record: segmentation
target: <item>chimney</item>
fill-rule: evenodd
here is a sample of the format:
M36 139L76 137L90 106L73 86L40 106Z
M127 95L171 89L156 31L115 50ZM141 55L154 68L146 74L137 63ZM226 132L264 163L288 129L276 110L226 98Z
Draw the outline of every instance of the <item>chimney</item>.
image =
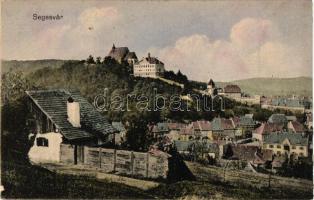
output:
M80 106L78 102L75 102L73 98L71 97L69 97L67 101L67 112L68 120L72 125L74 127L81 127L80 122Z

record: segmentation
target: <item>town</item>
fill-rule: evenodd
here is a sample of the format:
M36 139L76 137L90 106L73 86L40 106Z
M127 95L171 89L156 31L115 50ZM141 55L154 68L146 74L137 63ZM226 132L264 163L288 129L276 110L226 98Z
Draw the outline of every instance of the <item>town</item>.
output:
M7 155L12 159L19 158L17 166L27 166L34 171L33 166L37 166L57 174L96 174L95 179L109 179L119 184L124 178L144 184L158 185L166 182L171 184L182 181L209 181L215 183L238 186L239 182L244 182L243 187L270 188L287 188L294 187L297 191L306 190L312 185L307 183L312 179L312 156L313 148L312 141L313 125L311 96L269 96L261 94L249 94L238 85L232 83L223 85L214 81L216 77L210 77L206 83L191 81L180 70L176 73L167 69L166 64L149 53L139 60L135 52L130 52L128 47L117 47L113 44L105 58L97 57L95 61L91 54L86 60L67 61L57 68L44 68L36 70L25 78L18 72L10 71L4 74L3 96L5 121L4 122L4 137L7 145L12 144L9 139L16 134L23 133L24 137L14 136L23 144ZM57 82L54 77L59 77Z
M120 174L127 174L153 178L161 177L165 178L169 175L168 158L172 156L170 152L177 151L183 160L224 168L229 165L238 170L243 170L253 173L275 174L283 176L297 176L304 178L309 171L302 168L306 165L312 166L312 104L311 99L283 98L255 97L252 101L250 97L244 96L239 85L227 85L223 88L218 87L213 80L209 79L206 89L192 88L196 93L211 98L218 96L223 100L229 99L244 105L256 106L270 110L271 115L263 120L259 119L251 112L241 115L222 116L218 114L210 120L201 119L195 120L183 119L175 120L168 118L161 121L148 121L145 127L134 129L130 121L116 121L107 119L89 102L77 92L63 89L37 90L26 91L28 98L28 106L33 116L28 121L30 133L29 139L34 142L28 154L31 161L35 163L64 163L68 165L80 165L93 167ZM139 61L135 52L130 52L128 47L116 47L114 44L104 61L123 63L133 69L129 76L142 78L157 79L171 85L177 81L165 78L165 64L149 54ZM135 137L129 134L138 134L151 139L136 144L136 148L130 148L130 138ZM100 58L96 63L91 55L83 64L88 67L100 64ZM196 101L191 98L186 100L189 103ZM134 133L134 131L142 131L142 133ZM175 85L181 85L178 81Z

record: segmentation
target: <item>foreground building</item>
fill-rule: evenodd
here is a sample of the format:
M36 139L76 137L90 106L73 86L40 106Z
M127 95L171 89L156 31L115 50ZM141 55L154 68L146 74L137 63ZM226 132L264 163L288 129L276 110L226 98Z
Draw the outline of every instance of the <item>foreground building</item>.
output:
M28 105L33 117L29 121L30 127L34 136L34 143L28 154L31 161L36 162L60 162L63 158L73 160L75 165L79 162L83 162L84 153L81 146L101 146L112 142L114 138L114 134L118 131L113 128L106 118L99 113L92 105L77 92L71 92L64 90L41 90L39 91L26 91L29 99ZM66 148L71 148L74 155L69 155Z
M148 77L153 78L162 77L164 73L165 69L164 67L164 63L159 60L155 57L151 57L149 52L148 55L148 56L142 59L133 65L133 72L135 77Z
M301 157L308 157L308 147L309 141L308 137L304 137L302 134L298 134L292 133L285 132L281 133L275 133L267 135L264 139L263 144L263 149L268 149L273 151L273 154L278 156L283 155Z

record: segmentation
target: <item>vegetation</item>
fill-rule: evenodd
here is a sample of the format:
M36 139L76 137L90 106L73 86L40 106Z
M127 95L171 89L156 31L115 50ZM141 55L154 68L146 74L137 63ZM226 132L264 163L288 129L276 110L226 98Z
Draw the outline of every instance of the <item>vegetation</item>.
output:
M290 197L307 198L308 194L301 194L296 191L271 191L231 186L226 183L203 182L194 180L182 181L182 177L189 174L187 169L179 170L184 174L172 178L178 183L162 184L157 188L145 191L124 185L105 181L98 181L85 176L76 176L57 174L42 168L31 165L26 155L32 143L28 138L27 121L29 112L26 103L25 90L61 88L79 90L84 97L93 102L95 96L104 93L104 88L108 88L108 96L125 96L129 94L137 96L144 94L150 98L148 104L152 106L154 94L153 88L157 88L158 93L167 98L175 94L179 96L189 93L193 94L192 88L199 83L189 82L187 77L181 73L167 72L169 77L185 85L185 89L167 84L162 81L154 79L134 78L129 75L132 69L124 63L120 65L113 59L106 57L102 62L100 58L89 58L89 62L84 61L68 61L57 67L52 67L47 65L37 66L36 70L28 70L24 74L13 69L3 75L1 88L3 104L1 110L2 123L1 154L2 180L5 190L1 195L5 198L137 198L172 198L189 195L196 195L200 197L216 197L251 198L264 198L271 197L275 198ZM191 111L173 111L169 109L159 110L153 112L145 111L139 111L135 109L137 100L131 97L130 102L123 98L123 105L129 104L130 111L125 110L117 111L111 107L104 113L111 120L121 120L129 122L129 127L127 138L126 148L142 151L147 150L148 146L152 141L146 134L147 130L147 124L170 119L178 121L186 120L211 119L216 116L230 116L252 112L256 112L260 114L259 118L264 119L271 113L263 114L265 111L256 107L247 107L227 98L225 104L226 112L219 110L219 102L214 102L215 112L197 111L195 102L182 102L181 107L190 106ZM178 171L178 166L183 166L181 162L176 164L169 170ZM173 157L180 156L174 152Z

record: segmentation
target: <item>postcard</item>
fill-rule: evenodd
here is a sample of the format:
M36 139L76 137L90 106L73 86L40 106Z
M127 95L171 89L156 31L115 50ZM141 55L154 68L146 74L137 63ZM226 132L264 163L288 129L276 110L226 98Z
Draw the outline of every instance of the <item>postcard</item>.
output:
M312 39L313 31L312 1L307 0L233 0L192 1L138 0L129 1L71 0L1 0L1 175L0 190L2 199L238 199L313 199L313 122Z

